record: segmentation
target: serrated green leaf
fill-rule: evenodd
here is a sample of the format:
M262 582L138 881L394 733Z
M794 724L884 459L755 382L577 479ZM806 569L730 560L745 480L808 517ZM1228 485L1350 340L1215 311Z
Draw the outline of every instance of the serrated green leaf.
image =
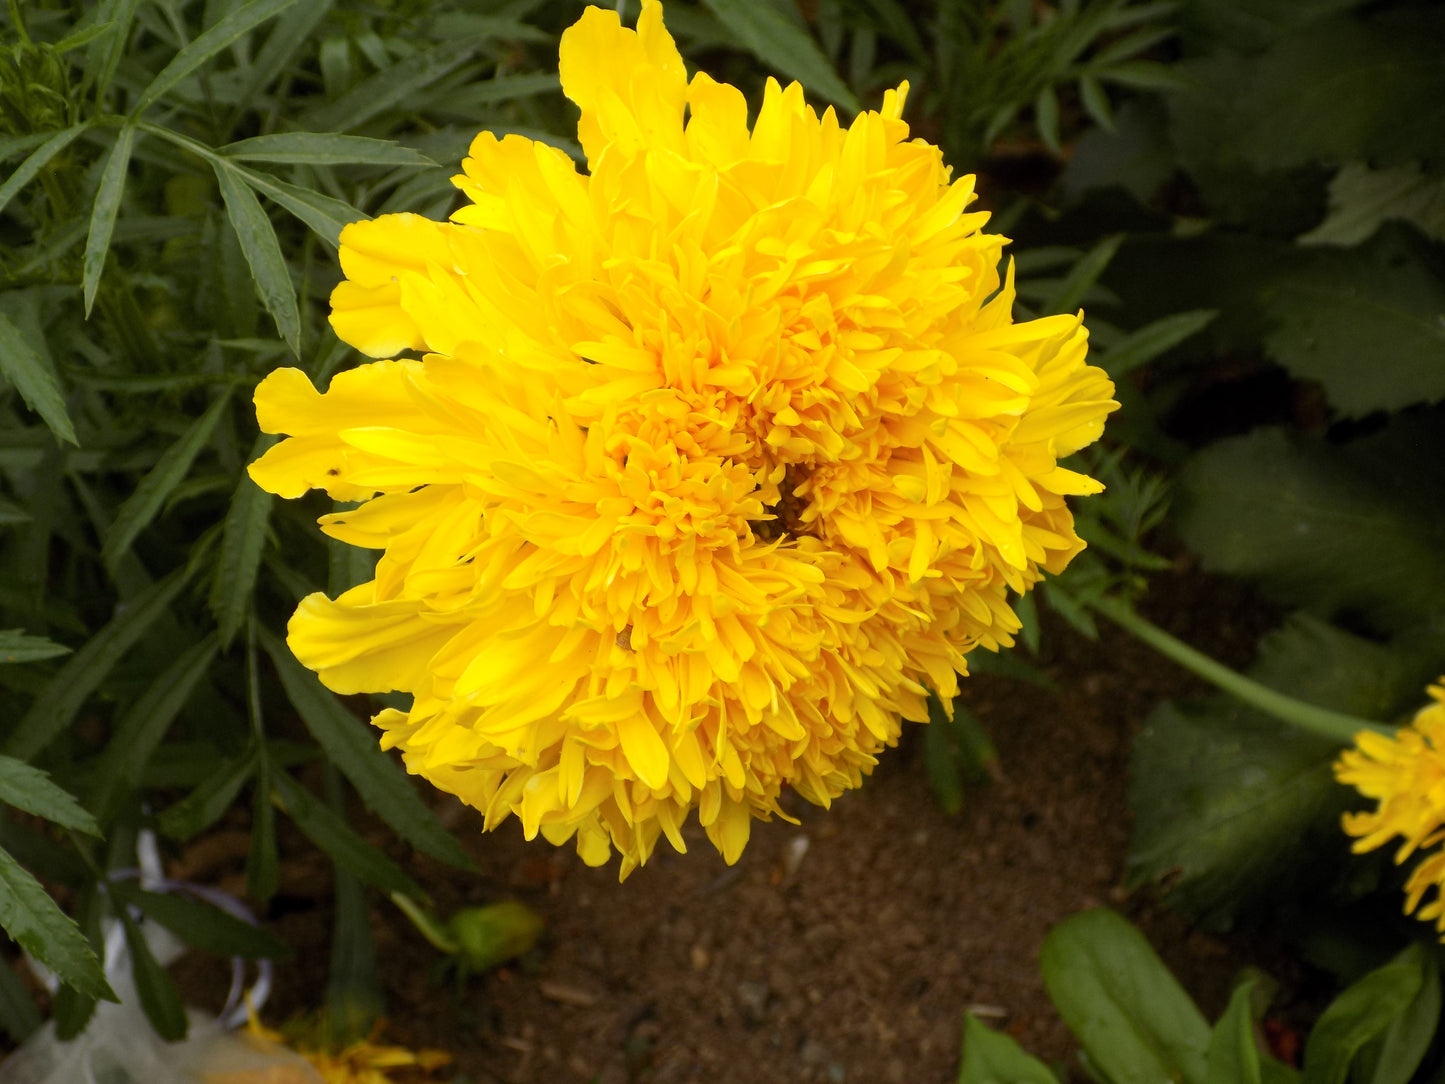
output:
M1010 1036L990 1029L971 1013L966 1013L962 1045L962 1057L957 1084L1058 1084L1058 1079L1046 1065L1030 1055Z
M1407 1012L1420 993L1425 982L1425 949L1414 943L1388 963L1366 975L1335 998L1320 1016L1306 1043L1301 1084L1343 1084L1356 1057L1367 1043L1385 1034L1392 1024Z
M1278 325L1264 342L1271 356L1298 378L1319 381L1333 407L1346 416L1360 417L1378 410L1394 411L1421 402L1445 400L1445 283L1433 269L1430 257L1388 232L1366 248L1352 251L1321 251L1267 291L1264 305Z
M835 71L812 36L772 5L758 0L703 0L704 4L742 47L773 68L852 114L861 109L859 102Z
M136 135L136 126L127 123L119 130L102 172L99 186L92 208L83 263L83 290L85 313L89 316L109 248L125 185L128 166Z
M86 123L82 123L52 134L16 168L0 187L0 213L4 210L12 198L20 191L54 158L90 126Z
M1261 1056L1255 1034L1251 1003L1255 982L1251 980L1239 984L1235 989L1225 1012L1213 1028L1206 1057L1207 1070L1204 1084L1264 1084Z
M362 881L387 892L399 892L421 899L426 895L398 866L354 831L339 817L283 771L276 771L273 776L279 804L306 836L343 868Z
M136 538L154 518L173 489L185 479L193 463L209 440L223 412L229 404L230 392L228 387L161 457L156 464L141 480L134 491L121 506L107 534L102 551L102 559L113 570L127 553Z
M49 429L59 439L78 446L78 442L65 405L64 394L59 378L49 360L30 346L21 330L4 312L0 312L0 374L18 390L28 406L41 416Z
M251 0L232 11L181 49L140 94L132 111L132 116L137 117L208 60L234 44L256 27L295 4L298 0Z
M1206 309L1185 312L1164 317L1134 331L1095 357L1095 363L1101 366L1116 381L1128 373L1153 360L1200 331L1218 316L1218 310Z
M69 654L72 649L42 637L28 635L18 628L10 630L0 630L0 664L25 663L53 658Z
M275 321L278 330L296 356L300 355L300 316L289 270L273 226L252 190L239 179L236 171L218 167L214 170L231 225L238 239L259 295Z
M1288 604L1305 605L1326 616L1347 611L1383 631L1407 627L1438 613L1445 590L1445 500L1445 433L1428 417L1400 416L1374 435L1339 446L1267 428L1213 445L1191 459L1181 478L1176 524L1188 547L1203 558L1206 569L1256 580L1271 597Z
M160 894L143 891L125 882L118 882L111 890L121 901L137 907L148 918L169 930L193 948L223 956L235 956L250 959L278 959L293 955L291 947L271 934L204 901L173 894Z
M119 660L165 613L186 582L183 572L177 571L140 592L108 623L79 649L58 672L6 739L3 752L20 760L30 760L71 723L76 713Z
M262 490L242 471L224 523L221 547L208 603L216 618L222 646L227 648L244 621L249 610L266 539L273 499L272 495ZM251 463L276 442L277 437L262 433L254 443L247 461Z
M1161 1081L1204 1084L1210 1031L1205 1019L1138 930L1112 911L1097 909L1074 915L1055 926L1045 938L1039 960L1046 988L1059 1013L1091 1060L1113 1084L1157 1084Z
M58 975L62 982L89 998L117 999L105 979L101 966L89 943L75 922L63 913L34 877L21 867L7 851L0 849L0 926L14 940Z
M259 136L232 143L220 148L220 153L237 160L320 165L342 165L359 164L405 166L436 166L435 162L421 153L392 141L344 134L315 132L288 132Z
M1366 241L1388 220L1407 221L1434 240L1445 240L1445 177L1423 174L1416 163L1376 171L1363 162L1348 162L1342 166L1330 183L1328 212L1320 225L1297 239L1301 245L1354 246Z
M353 716L315 676L299 664L284 643L263 632L261 643L274 662L288 697L312 735L327 753L329 759L356 788L364 803L402 838L426 854L462 869L474 868L472 861L417 795L406 775L381 751L376 731Z
M115 910L124 928L125 939L131 959L131 972L143 1011L158 1035L169 1042L178 1042L187 1036L189 1022L185 1009L174 983L155 958L143 934L127 909L122 907Z
M213 633L185 651L150 684L119 720L109 741L96 766L95 783L86 803L101 821L106 821L113 817L120 803L136 787L146 763L200 683L208 674L218 649L217 638Z
M248 755L235 760L223 762L187 796L161 813L156 822L157 831L171 839L187 840L211 825L227 811L255 770L256 759Z
M43 818L59 825L96 837L103 835L94 818L74 797L53 782L47 773L24 762L8 756L0 756L0 803Z

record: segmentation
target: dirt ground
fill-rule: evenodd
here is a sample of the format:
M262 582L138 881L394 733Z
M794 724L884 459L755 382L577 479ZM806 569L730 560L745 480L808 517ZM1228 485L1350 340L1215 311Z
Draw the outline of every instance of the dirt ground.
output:
M1159 698L1204 691L1186 675L1112 627L1094 644L1059 628L1047 631L1043 663L1057 691L981 674L965 682L966 700L999 746L1003 779L969 791L962 814L945 816L928 789L919 727L886 756L872 779L826 812L796 800L786 808L802 822L759 824L739 864L729 869L693 825L685 857L661 845L651 863L619 885L615 867L588 870L571 851L523 841L515 821L485 836L474 813L438 804L481 868L465 875L392 849L434 897L441 912L509 897L522 899L546 918L545 940L528 958L458 988L433 976L436 953L379 894L371 894L389 1040L451 1051L457 1071L475 1084L634 1084L942 1083L956 1078L962 1013L970 1007L1048 1061L1068 1060L1074 1045L1046 999L1036 965L1041 940L1052 923L1086 907L1114 905L1139 922L1211 1017L1223 1009L1235 970L1246 961L1267 963L1290 990L1292 963L1265 947L1207 937L1120 886L1130 823L1124 798L1130 733ZM331 906L327 861L305 844L289 849L271 928L297 950L278 969L278 988L264 1014L269 1023L318 1006L325 985ZM1228 584L1189 574L1161 577L1145 609L1168 628L1231 663L1242 664L1269 617ZM185 876L240 890L246 836L238 825L199 844L189 855ZM175 971L189 1002L218 1004L225 968L194 958Z

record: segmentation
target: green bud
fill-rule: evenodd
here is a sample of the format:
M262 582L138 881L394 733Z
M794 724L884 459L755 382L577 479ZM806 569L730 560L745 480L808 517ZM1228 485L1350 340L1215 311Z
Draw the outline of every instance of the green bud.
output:
M467 971L474 973L488 971L531 950L535 945L544 927L542 918L525 905L517 901L504 901L490 905L462 910L451 916L447 923L447 930L453 943L457 946L455 954L459 965Z

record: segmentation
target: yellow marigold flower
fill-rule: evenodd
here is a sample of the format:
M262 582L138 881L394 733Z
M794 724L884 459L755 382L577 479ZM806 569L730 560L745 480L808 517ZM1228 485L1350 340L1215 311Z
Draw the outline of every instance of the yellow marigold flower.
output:
M678 851L690 809L729 863L742 852L752 817L769 818L784 784L821 805L859 783L907 720L925 721L927 686L949 701L970 648L1009 645L1019 624L1007 601L1082 549L1064 498L1102 488L1057 461L1099 437L1114 391L1104 372L1085 363L1086 334L1077 315L1012 323L1012 277L999 281L1002 237L979 233L988 216L969 212L974 178L952 179L937 147L909 138L902 113L907 84L847 126L807 106L801 86L770 83L751 131L743 94L698 72L690 81L655 0L646 0L634 33L611 11L591 6L561 38L561 85L578 107L587 174L556 148L518 136L478 135L455 183L470 201L445 224L397 213L345 229L331 324L343 339L375 358L416 350L423 360L384 360L338 375L323 395L295 368L272 373L255 392L261 429L290 435L251 468L258 484L288 498L314 487L364 506L321 519L329 536L382 551L374 580L336 598L307 597L290 623L290 647L338 693L402 689L415 695L410 711L383 710L374 720L411 770L483 811L488 828L517 813L527 836L575 843L589 865L619 849L625 877L665 834Z
M1394 859L1400 865L1418 850L1432 847L1445 840L1445 676L1440 684L1428 687L1433 702L1417 714L1412 723L1391 737L1366 730L1356 736L1356 747L1344 752L1334 766L1337 779L1378 803L1376 810L1344 814L1342 827L1349 835L1360 837L1351 848L1357 853L1376 849L1397 836L1403 840ZM1421 920L1434 920L1438 930L1445 938L1445 853L1437 852L1423 859L1413 870L1406 886L1405 913L1415 912ZM1434 898L1422 908L1418 906L1429 889L1437 889Z

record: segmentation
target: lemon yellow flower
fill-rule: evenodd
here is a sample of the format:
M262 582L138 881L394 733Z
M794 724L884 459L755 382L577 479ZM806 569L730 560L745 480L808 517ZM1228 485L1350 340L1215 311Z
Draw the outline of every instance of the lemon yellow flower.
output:
M1418 713L1410 725L1391 736L1365 731L1356 736L1356 746L1344 752L1335 765L1336 778L1378 803L1376 810L1344 814L1343 829L1350 835L1359 837L1352 846L1356 853L1374 850L1398 836L1403 840L1394 859L1400 865L1418 850L1431 848L1445 840L1445 676L1427 690L1433 702ZM1407 880L1405 910L1427 921L1434 920L1438 931L1445 937L1445 853L1437 851L1419 862ZM1432 887L1436 895L1421 908L1421 900Z
M522 137L479 134L455 182L469 201L446 224L397 213L345 229L331 323L340 337L376 359L416 351L421 360L383 360L337 375L323 395L295 368L273 372L255 392L261 429L289 435L250 469L264 489L293 498L314 487L363 506L321 519L332 538L382 551L374 580L331 600L318 593L303 600L288 630L294 653L338 693L402 690L415 696L410 711L383 710L374 721L411 770L483 811L487 828L516 813L528 838L571 839L590 865L620 850L624 877L665 835L679 852L690 810L729 863L739 858L753 819L775 815L784 784L822 806L861 781L907 720L925 721L928 688L949 701L970 648L1007 646L1020 625L1008 602L1082 549L1064 498L1102 488L1058 461L1097 438L1114 403L1107 375L1085 363L1086 332L1074 314L1014 324L1012 277L998 274L1003 238L982 233L970 176L953 181L937 147L907 137L903 87L847 126L807 106L802 88L769 82L754 126L739 90L685 70L655 0L646 0L635 32L593 6L561 38L560 77L579 109L586 174L562 151Z

